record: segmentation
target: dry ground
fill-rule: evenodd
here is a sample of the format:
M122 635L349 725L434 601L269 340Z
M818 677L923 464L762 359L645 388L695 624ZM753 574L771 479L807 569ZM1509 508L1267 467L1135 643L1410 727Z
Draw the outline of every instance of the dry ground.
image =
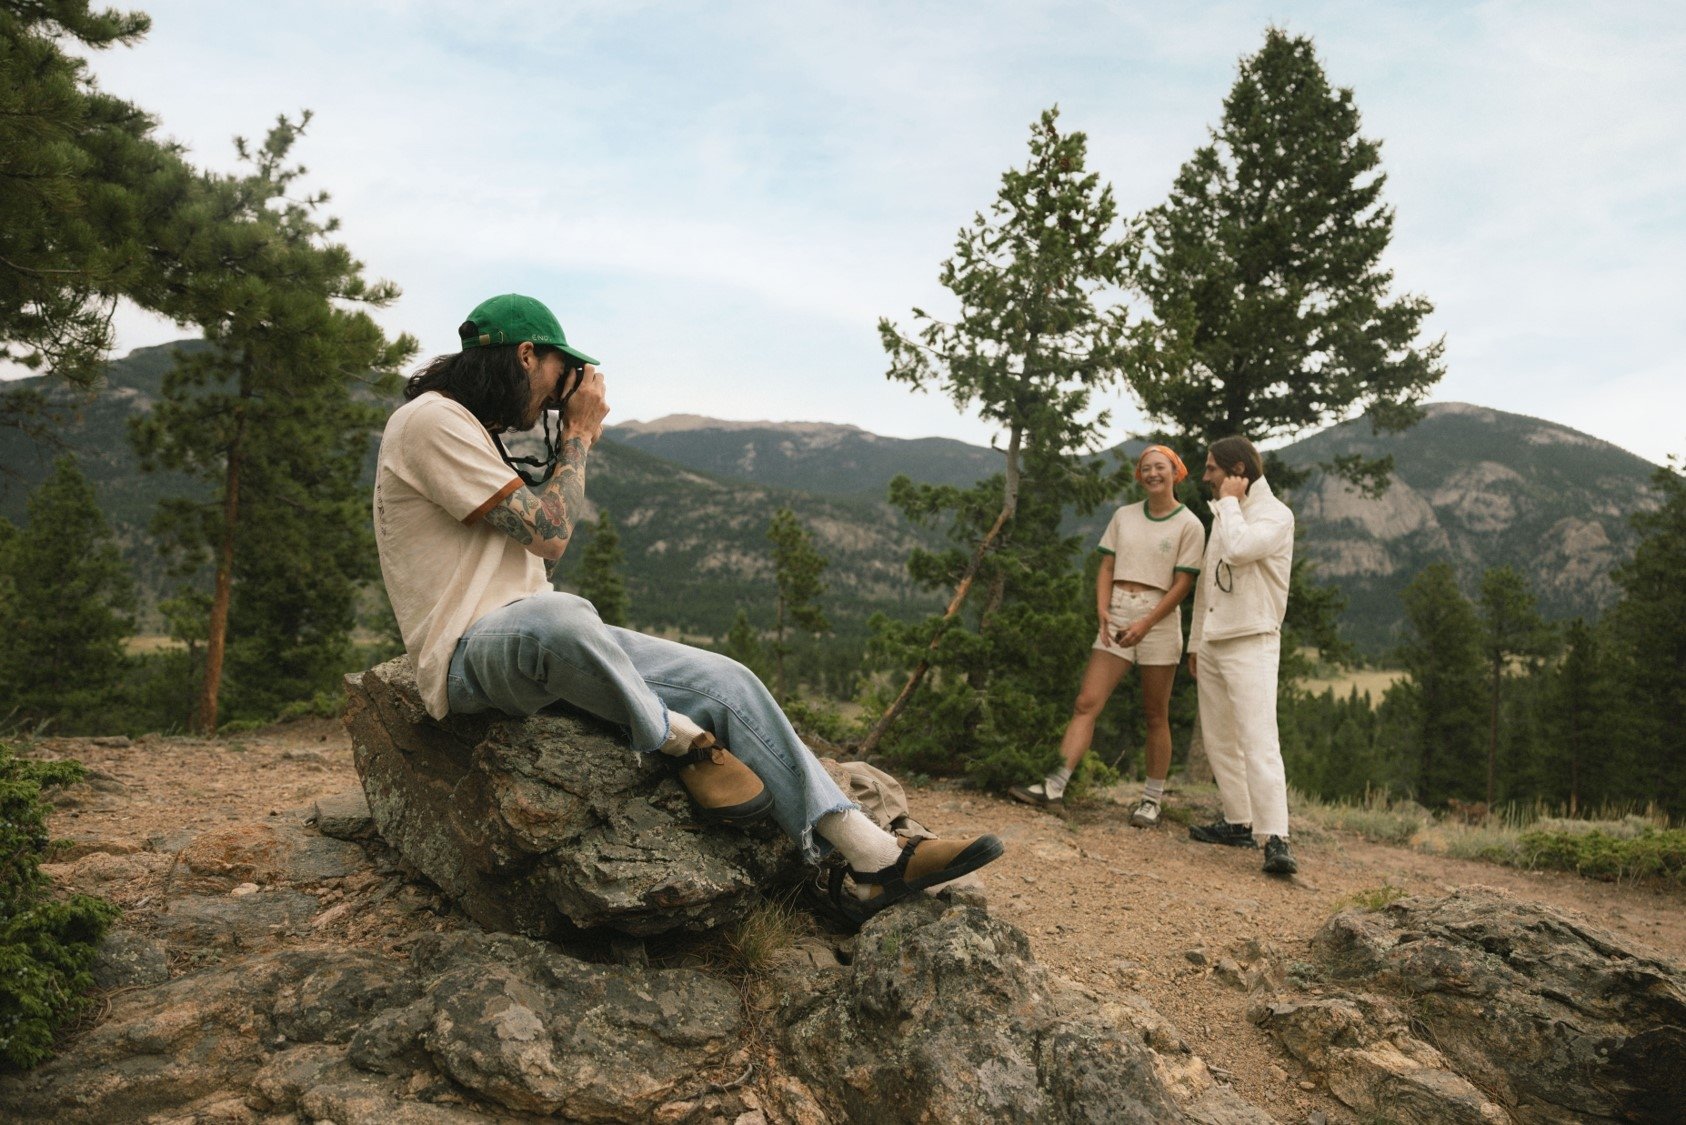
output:
M1644 951L1686 963L1686 893L1676 889L1599 884L1561 873L1534 873L1421 854L1297 824L1295 842L1302 874L1289 880L1263 876L1259 852L1192 843L1179 823L1138 831L1125 823L1132 791L1114 792L1073 809L1068 819L968 790L937 785L909 792L914 817L946 835L994 832L1007 842L1007 855L983 873L990 908L1026 931L1040 962L1098 990L1135 989L1178 1026L1197 1054L1232 1080L1243 1097L1284 1121L1351 1120L1351 1115L1302 1075L1291 1058L1244 1018L1248 997L1211 968L1235 945L1252 938L1270 942L1286 963L1306 958L1308 941L1322 922L1354 896L1389 885L1410 893L1436 894L1478 883L1578 913ZM336 722L305 721L218 740L149 737L125 746L121 740L47 740L42 749L78 758L107 778L105 795L97 775L78 806L59 810L50 826L56 835L145 843L235 822L250 822L356 786L348 737ZM1186 798L1172 789L1168 806L1186 818L1210 819L1209 797Z

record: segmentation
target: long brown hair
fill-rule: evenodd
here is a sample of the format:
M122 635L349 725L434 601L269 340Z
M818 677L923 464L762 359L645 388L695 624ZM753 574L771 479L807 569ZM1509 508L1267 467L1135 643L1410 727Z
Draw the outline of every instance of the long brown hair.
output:
M1244 437L1236 435L1218 439L1209 446L1208 453L1216 464L1227 472L1238 462L1243 465L1243 471L1250 484L1258 480L1263 474L1262 458L1253 443Z
M519 344L476 347L439 356L430 361L408 380L404 392L405 400L411 400L428 391L438 391L462 404L491 432L506 432L520 428L531 397L530 383L518 357ZM560 351L547 345L533 344L535 352L541 361L547 353Z

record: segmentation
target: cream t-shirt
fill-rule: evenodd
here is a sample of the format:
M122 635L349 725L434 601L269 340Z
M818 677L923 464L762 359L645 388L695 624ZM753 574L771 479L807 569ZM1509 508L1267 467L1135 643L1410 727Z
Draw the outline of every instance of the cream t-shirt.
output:
M429 714L442 719L448 711L446 679L456 643L473 622L504 605L550 588L542 560L503 532L483 522L482 516L523 484L499 455L489 433L465 406L437 392L427 392L397 408L388 421L381 441L374 488L373 515L384 585L415 668L420 692Z
M1132 581L1164 590L1170 589L1176 571L1199 576L1205 547L1205 531L1198 518L1182 504L1162 518L1147 513L1147 503L1143 502L1118 508L1099 542L1099 551L1115 556L1113 575L1114 581Z

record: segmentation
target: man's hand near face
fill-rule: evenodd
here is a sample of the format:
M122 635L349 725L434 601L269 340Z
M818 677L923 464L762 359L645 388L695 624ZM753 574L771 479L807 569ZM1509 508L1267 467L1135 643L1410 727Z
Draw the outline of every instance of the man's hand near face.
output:
M586 365L580 384L568 400L564 439L577 438L583 439L587 445L594 444L601 436L604 421L610 409L607 403L604 374L594 365Z
M1246 496L1249 482L1245 475L1233 475L1225 477L1218 487L1218 499L1229 498L1241 499Z

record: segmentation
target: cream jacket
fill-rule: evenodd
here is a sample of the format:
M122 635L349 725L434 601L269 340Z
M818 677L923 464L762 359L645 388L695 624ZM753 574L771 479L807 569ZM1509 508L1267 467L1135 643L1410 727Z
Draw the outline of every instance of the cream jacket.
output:
M1280 630L1285 615L1294 541L1294 515L1273 493L1264 477L1259 478L1240 501L1232 497L1218 500L1212 508L1214 517L1195 594L1189 650L1196 653L1203 640L1221 640Z

